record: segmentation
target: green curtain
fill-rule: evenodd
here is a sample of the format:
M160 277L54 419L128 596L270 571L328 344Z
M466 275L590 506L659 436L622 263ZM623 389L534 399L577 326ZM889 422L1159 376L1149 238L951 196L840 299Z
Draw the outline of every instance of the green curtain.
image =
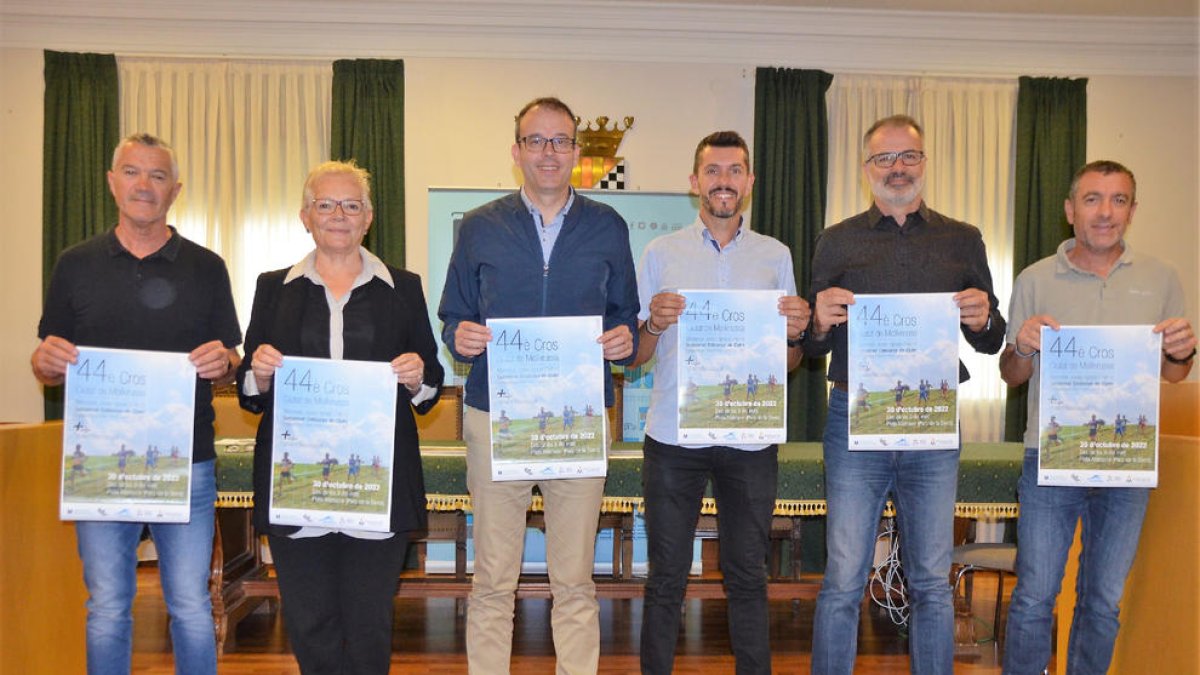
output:
M63 250L116 224L117 209L107 187L106 172L110 167L112 153L119 140L118 101L118 76L115 56L110 54L85 54L44 51L43 213L43 298L56 260ZM45 419L60 419L62 415L62 392L60 386L45 389Z
M1065 218L1063 206L1073 173L1086 162L1087 108L1086 89L1087 79L1045 78L1021 77L1019 83L1017 112L1013 268L1013 278L1027 266L1054 253L1060 243L1071 235L1071 229ZM1009 389L1005 417L1005 441L1020 441L1023 437L1027 415L1027 385Z
M372 200L374 208L374 221L366 238L365 246L385 261L397 267L405 267L404 102L404 69L402 60L338 60L333 63L331 139L331 158L344 160L353 159L372 174Z
M758 68L756 73L754 143L754 172L756 176L751 220L756 231L775 237L791 249L799 293L808 297L810 276L809 269L817 238L824 226L828 169L828 123L825 96L834 76L823 71L770 68ZM820 441L825 423L827 396L826 359L806 360L789 376L788 405L788 440L793 441Z

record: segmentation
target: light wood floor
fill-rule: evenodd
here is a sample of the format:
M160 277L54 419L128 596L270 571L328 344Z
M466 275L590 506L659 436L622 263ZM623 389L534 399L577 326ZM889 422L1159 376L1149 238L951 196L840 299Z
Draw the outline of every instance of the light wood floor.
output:
M452 599L399 599L393 643L392 673L429 673L433 675L459 675L466 672L464 652L464 623ZM300 673L291 655L280 618L264 605L242 622L220 662L220 673L228 675L292 675ZM687 604L675 671L679 675L733 673L723 600L690 600ZM170 675L173 671L165 611L154 568L145 568L139 571L139 593L135 605L134 673ZM601 600L601 675L635 675L639 672L637 650L641 618L641 600ZM807 674L811 655L813 601L772 601L771 606L771 630L774 670L776 674ZM904 637L880 610L864 604L856 673L873 675L909 673ZM518 601L513 666L512 671L521 675L553 674L554 664L549 625L549 601L530 599ZM995 592L994 575L980 574L975 586L973 616L959 618L959 632L974 624L979 645L958 645L954 672L968 675L1000 673L990 636Z

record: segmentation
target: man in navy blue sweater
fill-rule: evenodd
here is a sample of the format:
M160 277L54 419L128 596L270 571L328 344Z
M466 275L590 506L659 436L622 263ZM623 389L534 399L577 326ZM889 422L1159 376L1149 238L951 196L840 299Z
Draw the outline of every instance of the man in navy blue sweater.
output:
M492 482L486 351L493 334L485 325L488 318L603 315L603 333L597 337L606 360L625 366L633 357L639 303L627 225L613 209L575 193L570 185L570 174L579 157L575 115L557 98L538 98L518 112L512 154L525 179L522 189L465 214L450 265L438 315L444 323L442 338L456 359L473 364L465 386L464 438L467 444L467 481L473 504L475 563L466 634L469 672L493 674L509 672L515 591L520 570L527 511L535 484L544 498L548 565L553 599L551 622L559 673L596 673L599 655L599 619L592 574L596 529L603 492L604 478ZM605 368L605 403L613 404L612 378Z

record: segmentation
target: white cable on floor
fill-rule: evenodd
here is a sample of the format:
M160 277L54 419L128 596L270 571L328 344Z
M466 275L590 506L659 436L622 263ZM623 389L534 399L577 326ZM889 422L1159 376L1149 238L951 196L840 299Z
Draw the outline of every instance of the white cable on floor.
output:
M874 567L869 584L869 590L873 602L887 611L890 619L895 625L902 626L908 625L909 607L898 542L899 537L894 518L886 518L884 529L877 537L877 541L885 544L887 548L887 556Z

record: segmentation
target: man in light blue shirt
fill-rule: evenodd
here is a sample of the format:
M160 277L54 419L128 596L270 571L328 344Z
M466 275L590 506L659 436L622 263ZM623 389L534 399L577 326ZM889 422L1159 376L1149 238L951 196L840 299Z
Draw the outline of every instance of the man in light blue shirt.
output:
M687 300L677 292L680 288L783 290L778 311L787 317L788 368L796 367L801 357L801 341L810 316L808 303L797 295L791 255L786 246L745 226L740 212L753 184L747 144L735 131L720 131L703 138L696 151L690 189L699 196L701 207L697 221L689 227L653 240L645 249L638 271L640 341L635 366L657 357L651 401L647 416L643 475L650 574L645 589L641 643L641 664L644 675L671 673L680 622L680 609L692 560L694 534L705 488L711 477L719 515L720 563L727 595L730 632L739 675L771 673L768 624L766 560L776 492L777 445L678 446L677 322Z

